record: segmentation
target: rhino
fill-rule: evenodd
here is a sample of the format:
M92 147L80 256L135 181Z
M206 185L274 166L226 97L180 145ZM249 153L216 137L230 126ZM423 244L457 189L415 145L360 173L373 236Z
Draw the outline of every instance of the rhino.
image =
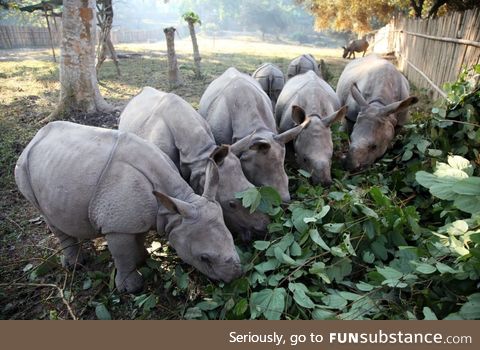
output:
M354 170L364 168L383 156L395 135L409 119L408 108L418 102L418 98L410 95L410 90L408 81L396 68L392 63L375 55L370 55L351 62L346 66L339 79L337 86L337 93L341 104L348 105L348 111L343 126L350 136L350 145L345 164L347 169Z
M218 189L216 198L222 207L225 221L231 232L240 235L243 241L251 240L253 234L264 235L270 222L267 215L257 212L252 213L242 206L241 201L235 198L235 193L254 187L246 178L243 173L240 161L231 150L238 149L239 144L217 146L207 123L185 100L175 94L162 92L150 87L146 87L128 103L120 117L119 130L133 133L154 144L167 154L179 170L182 176L192 187L196 193L202 193L204 189L206 170L210 159L214 159L218 165L219 177Z
M50 123L40 129L19 157L15 169L15 180L20 191L43 215L47 224L58 240L63 251L62 263L68 267L81 260L79 241L88 238L105 237L117 270L115 282L118 291L137 292L143 288L143 279L136 269L147 257L144 241L147 232L152 229L166 233L170 244L182 260L192 265L212 279L228 282L240 276L242 272L239 258L231 235L224 223L220 205L215 200L218 184L218 170L215 162L209 162L202 196L197 195L183 179L168 156L152 144L131 133L59 121Z
M318 77L312 70L294 77L287 82L279 97L275 112L276 119L280 133L302 123L308 118L310 122L300 133L292 143L296 161L300 168L312 173L311 179L314 185L321 183L324 187L331 184L331 160L333 153L333 146L330 126L335 122L341 120L346 114L346 106L340 107L340 102L335 92L327 82Z
M278 135L270 100L257 81L248 75L240 72L231 67L209 85L201 98L199 106L199 113L207 120L217 143L224 144L238 143L246 145L236 149L246 149L245 151L237 152L246 178L257 186L271 186L278 191L283 201L288 202L290 198L288 187L288 178L284 170L285 144L294 139L305 125L300 125Z
M302 54L291 61L288 66L287 71L287 79L289 79L296 75L305 73L310 70L314 71L319 77L323 78L320 68L321 68L321 64L318 64L314 57L310 54Z
M271 63L265 63L256 69L252 76L260 85L270 98L272 102L272 106L274 110L278 98L284 86L285 82L284 75L280 68L275 65Z
M343 46L342 47L344 50L342 57L350 59L353 54L353 59L355 59L355 52L360 52L364 51L363 52L362 58L363 56L364 58L367 48L368 50L369 44L365 39L357 39L359 40L354 40L349 43L347 47Z

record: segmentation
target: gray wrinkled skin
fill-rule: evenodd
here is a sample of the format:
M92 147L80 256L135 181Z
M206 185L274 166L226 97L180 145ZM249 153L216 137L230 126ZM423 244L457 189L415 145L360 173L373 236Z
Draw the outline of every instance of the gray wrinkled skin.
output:
M264 63L251 75L260 85L270 98L272 102L273 111L279 96L283 88L285 83L285 79L283 73L280 68L273 64L269 63Z
M233 151L239 156L245 176L256 186L270 186L275 188L279 193L283 201L290 201L290 196L288 190L288 178L284 170L285 144L297 136L303 126L296 127L278 136L270 100L266 94L252 77L239 72L234 68L229 68L208 86L200 101L199 112L208 122L217 143L222 144L229 144L241 141L246 144L245 151Z
M315 59L311 54L303 54L293 59L290 63L287 69L287 80L297 75L305 73L310 70L315 72L321 79L323 77L319 68L319 65Z
M267 230L267 226L270 222L267 215L260 213L251 213L241 205L241 201L235 198L235 193L244 191L254 186L246 178L243 173L240 161L230 150L229 146L217 146L207 123L186 101L174 94L162 92L146 86L141 92L128 103L120 117L119 130L131 132L156 145L172 159L185 180L189 183L197 194L204 192L205 174L209 159L216 161L219 173L219 183L216 199L221 204L226 224L231 231L241 236L244 241L248 241L255 234L264 236Z
M350 170L355 170L363 168L371 164L385 153L394 137L397 130L401 128L408 120L408 108L419 100L415 96L409 97L409 84L406 78L389 62L375 55L369 56L350 62L345 68L340 77L337 86L337 93L341 103L348 105L348 112L343 126L350 135L351 142L345 165Z
M313 184L331 185L331 160L333 153L333 146L330 127L333 122L341 120L345 116L346 108L340 109L340 102L335 92L324 80L320 78L312 71L294 77L287 82L278 100L276 111L276 118L280 132L287 130L309 118L310 122L302 131L293 142L296 161L299 167L311 173Z
M344 50L342 57L350 59L353 54L353 59L355 59L355 52L360 52L364 51L363 52L362 58L363 56L364 58L367 48L368 50L369 44L365 39L357 39L359 40L355 40L351 41L347 47L343 46L342 47Z
M167 233L170 244L181 258L214 280L230 281L241 275L241 267L232 237L224 223L219 204L213 200L218 184L218 170L212 161L208 171L204 196L197 196L182 178L169 158L155 146L132 134L66 122L53 122L42 128L23 151L15 167L15 180L20 191L41 212L50 228L57 238L64 253L63 262L68 266L76 263L79 252L79 240L105 236L117 270L115 281L119 291L136 292L143 288L143 279L136 269L146 260L147 252L143 243L146 233L151 229Z

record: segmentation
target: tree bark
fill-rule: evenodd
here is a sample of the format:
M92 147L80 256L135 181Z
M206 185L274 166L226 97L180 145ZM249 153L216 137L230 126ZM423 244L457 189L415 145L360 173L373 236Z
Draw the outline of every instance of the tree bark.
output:
M176 28L172 27L167 27L169 28L164 28L164 32L166 37L167 45L168 69L168 74L170 87L173 88L178 86L182 84L182 81L178 67L177 58L175 50L174 40Z
M188 21L188 25L192 42L194 56L195 76L197 78L201 78L201 65L200 67L201 57L199 51L196 35L193 21Z
M422 18L422 14L424 2L424 0L418 0L418 5L416 0L410 0L410 4L413 9L414 9L416 19L417 18Z
M114 108L104 100L99 91L95 66L95 47L96 27L95 0L63 0L63 9L62 27L63 31L60 62L60 83L61 87L59 104L56 110L47 119L57 119L71 112L83 113L106 112L111 112Z

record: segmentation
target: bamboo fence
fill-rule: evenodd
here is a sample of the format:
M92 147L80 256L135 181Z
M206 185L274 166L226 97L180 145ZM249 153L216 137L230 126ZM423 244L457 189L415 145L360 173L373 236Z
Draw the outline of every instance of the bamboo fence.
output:
M403 18L394 18L389 25L389 50L395 52L399 62L399 67L411 83L420 88L425 88L432 91L432 98L445 97L446 95L442 88L446 82L455 81L462 69L480 63L480 8L462 12L457 12L435 19L420 20Z

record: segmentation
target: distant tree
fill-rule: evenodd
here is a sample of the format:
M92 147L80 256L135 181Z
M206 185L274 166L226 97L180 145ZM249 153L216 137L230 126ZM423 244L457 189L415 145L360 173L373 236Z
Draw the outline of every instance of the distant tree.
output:
M174 40L175 36L176 28L172 27L167 27L169 28L164 28L164 32L166 37L167 47L168 69L169 83L171 88L177 87L182 84L182 80L180 74L178 66L176 53L175 50Z
M182 17L188 24L190 34L192 42L194 56L195 74L196 78L201 78L201 68L200 64L201 58L199 51L195 30L195 24L201 25L201 21L199 17L196 13L191 11L183 13Z
M97 73L105 60L107 51L107 49L111 57L114 62L117 72L120 77L121 74L119 64L116 52L113 44L111 40L111 32L113 21L113 9L112 0L96 0L97 14L97 22L100 29L100 36L97 51L97 60L96 69Z
M275 34L277 38L279 33L286 29L287 23L283 9L279 5L279 3L266 0L261 1L259 0L250 0L245 2L245 6L243 8L241 21L247 26L251 28L258 28L262 34L262 40L265 40L265 34Z
M315 27L318 29L325 29L329 28L337 30L360 32L366 32L383 25L387 23L393 14L398 13L410 14L416 18L434 17L442 12L446 12L452 10L465 10L471 8L480 6L480 1L476 0L392 0L388 1L380 0L333 0L329 1L319 0L296 0L298 4L305 6L315 17Z

